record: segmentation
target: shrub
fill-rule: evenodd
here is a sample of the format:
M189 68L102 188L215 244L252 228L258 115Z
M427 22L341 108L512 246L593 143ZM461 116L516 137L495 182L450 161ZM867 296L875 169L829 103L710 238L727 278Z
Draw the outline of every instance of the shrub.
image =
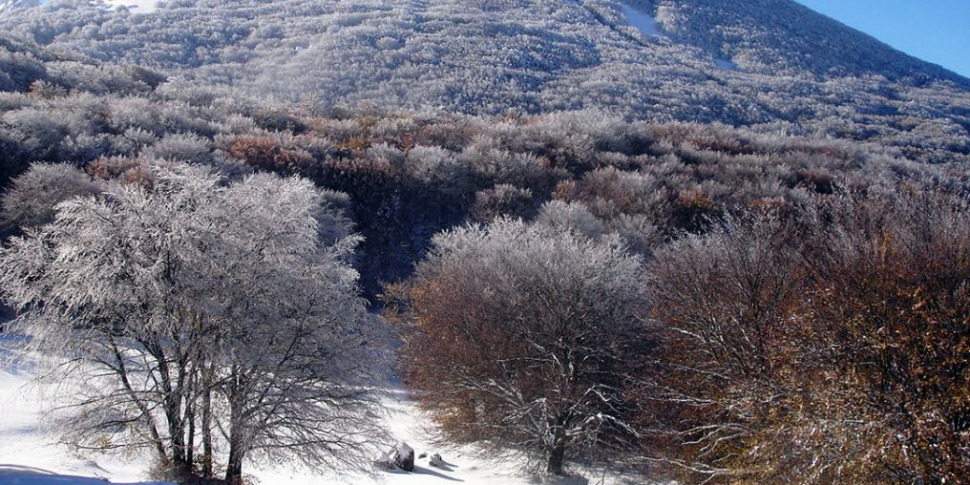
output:
M528 217L534 210L533 194L531 190L504 184L499 184L490 189L476 193L475 201L470 212L470 217L476 221L486 223L503 216L514 218L521 218Z

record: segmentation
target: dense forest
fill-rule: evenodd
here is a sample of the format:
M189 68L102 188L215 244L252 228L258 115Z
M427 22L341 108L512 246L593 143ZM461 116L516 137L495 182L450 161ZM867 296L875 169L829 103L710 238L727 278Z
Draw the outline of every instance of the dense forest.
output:
M260 2L234 11L263 25L227 21L224 31L171 24L171 29L198 34L197 58L156 48L162 41L127 40L135 28L163 38L169 31L143 26L211 5L202 1L169 1L158 18L82 6L83 17L60 1L26 12L16 31L31 41L0 38L0 181L2 193L2 296L22 315L10 328L34 334L38 347L79 356L63 375L109 378L103 394L85 396L71 441L83 448L140 447L155 453L159 477L191 484L223 475L230 485L242 484L244 462L257 458L366 467L383 432L370 419L387 362L437 418L448 438L521 451L537 469L563 475L575 463L624 463L682 483L785 484L966 483L970 472L970 181L970 96L959 78L920 81L861 75L796 82L768 76L740 51L731 57L744 71L699 82L691 99L658 87L646 102L615 108L550 99L569 90L511 87L508 95L540 98L482 105L474 92L496 94L494 84L474 85L427 110L394 88L412 81L399 65L377 91L320 89L351 84L307 73L213 83L239 67L241 77L268 70L264 64L233 61L230 38L253 38L251 51L270 58L296 41L280 26L294 10ZM321 82L293 88L334 98L322 102L269 100L253 96L267 82ZM349 59L318 58L339 51L320 45L299 56L302 63L331 66L330 75L372 75ZM337 12L335 42L351 42L380 19L365 12ZM724 107L725 95L756 78L759 103ZM375 31L359 53L391 52L398 41ZM547 46L583 68L592 49L566 49L560 42ZM673 33L679 14L655 1L662 26ZM597 3L589 11L608 20L617 12ZM633 117L646 104L664 115ZM65 53L64 45L84 45L85 55ZM714 97L703 90L725 82Z

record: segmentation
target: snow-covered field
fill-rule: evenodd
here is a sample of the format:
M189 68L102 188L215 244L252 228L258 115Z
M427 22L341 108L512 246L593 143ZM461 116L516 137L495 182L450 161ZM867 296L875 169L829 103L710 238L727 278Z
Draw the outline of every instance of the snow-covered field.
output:
M43 366L34 365L39 356L30 356L11 361L8 349L14 341L11 337L0 334L0 485L102 485L106 482L149 485L145 472L150 466L150 456L146 454L129 455L121 451L80 453L58 442L62 428L52 422L47 411L62 392L56 392L52 385L35 379ZM642 478L602 471L586 471L587 478L574 477L558 480L544 481L521 471L521 463L516 458L498 457L469 446L458 446L444 443L427 413L419 409L406 391L393 387L386 394L386 425L395 440L407 442L418 454L427 453L425 457L417 458L414 473L372 470L349 476L334 476L324 471L277 464L247 464L246 474L262 485L326 485L349 484L376 485L447 485L459 483L470 485L533 485L540 483L568 485L593 484L614 485L645 484ZM434 467L429 464L429 456L439 453L445 462L444 466Z

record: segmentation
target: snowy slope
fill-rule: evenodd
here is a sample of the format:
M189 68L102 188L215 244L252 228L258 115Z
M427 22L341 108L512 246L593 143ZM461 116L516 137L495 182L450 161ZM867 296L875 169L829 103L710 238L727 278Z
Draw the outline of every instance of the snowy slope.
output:
M464 0L200 0L159 4L144 0L111 0L112 4L139 4L129 11L114 11L99 3L53 1L45 6L15 9L0 16L0 27L12 37L31 40L64 52L76 52L104 62L118 62L150 67L198 86L229 86L245 95L289 103L347 106L370 105L411 110L436 107L461 113L499 115L511 109L529 113L592 109L640 120L718 121L732 125L757 126L780 121L815 124L804 129L808 134L844 122L843 106L876 106L900 102L889 110L907 111L904 116L952 112L943 100L923 111L907 104L908 93L938 83L935 89L966 93L970 80L913 58L789 0L491 0L483 3ZM933 99L955 98L950 92Z
M155 11L160 0L104 0L105 4L110 7L126 6L132 11L136 13L147 13ZM0 13L17 8L23 8L32 7L49 3L52 0L0 0Z
M135 13L149 13L155 11L160 0L105 0L108 4L116 7L121 6L125 6Z
M36 364L41 357L34 355L11 361L9 349L14 341L0 333L0 484L31 485L98 485L109 479L112 483L136 483L147 485L145 471L150 467L151 455L138 453L131 455L123 451L78 453L58 441L61 429L51 421L47 412L65 390L35 379L44 367ZM367 470L351 476L333 476L324 469L310 470L301 467L272 464L248 464L246 474L255 477L261 485L305 485L311 483L319 485L357 484L366 485L446 485L456 483L471 485L534 485L537 479L521 472L521 462L514 458L493 456L470 446L458 446L444 443L429 416L418 408L411 396L405 391L393 388L386 395L386 424L395 441L406 441L418 454L427 453L427 457L417 459L414 473ZM610 485L644 484L649 482L640 477L596 470L584 472L595 477L595 483ZM574 477L545 483L569 485L586 483L586 479ZM438 452L446 463L443 467L431 467L427 458Z
M641 31L644 35L658 37L662 36L663 34L655 18L647 14L643 13L627 4L622 4L623 9L631 26L636 28Z
M8 465L0 464L0 483L12 485L103 485L106 483L103 479L84 476L75 476L59 474L46 470L29 467L14 465ZM130 484L131 485L166 485L159 482L150 483Z

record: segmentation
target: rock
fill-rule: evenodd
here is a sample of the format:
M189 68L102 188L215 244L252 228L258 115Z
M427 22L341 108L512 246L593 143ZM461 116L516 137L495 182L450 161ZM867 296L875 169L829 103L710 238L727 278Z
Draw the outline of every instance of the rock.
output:
M395 465L403 470L410 472L414 470L415 452L407 443L402 441L392 453L393 460Z
M435 467L445 469L446 465L440 454L436 453L432 455L429 461L429 465Z
M378 468L386 471L390 471L394 470L395 466L395 462L392 458L392 454L387 453L383 453L374 460L374 466Z
M422 452L418 457L419 459L423 459L423 458L427 457L427 453L426 452Z

